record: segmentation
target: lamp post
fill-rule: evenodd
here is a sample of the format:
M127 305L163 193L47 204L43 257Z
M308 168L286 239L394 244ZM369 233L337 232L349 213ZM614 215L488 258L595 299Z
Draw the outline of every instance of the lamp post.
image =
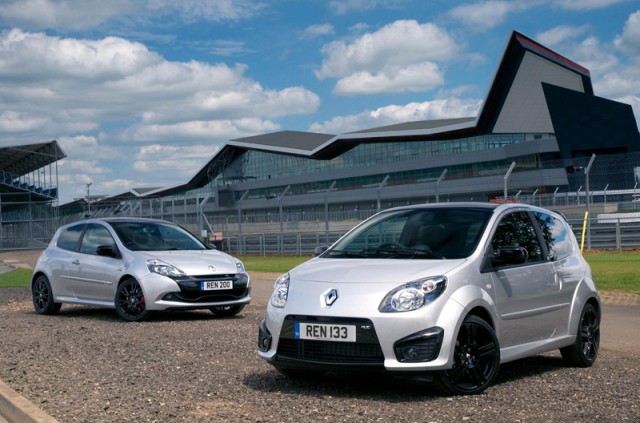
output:
M511 174L516 165L516 164L515 160L510 166L504 177L504 201L506 204L507 200L508 190L507 192L508 181Z
M86 201L88 206L88 210L87 212L90 216L91 210L90 189L90 187L92 184L92 182L90 182L86 184Z
M439 186L440 184L444 179L446 175L448 170L445 168L440 176L437 180L435 186L436 199L436 203L439 203Z

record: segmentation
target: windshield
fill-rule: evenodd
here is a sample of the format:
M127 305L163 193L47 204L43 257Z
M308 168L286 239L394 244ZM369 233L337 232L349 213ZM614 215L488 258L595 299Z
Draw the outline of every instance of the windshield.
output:
M491 209L463 207L453 208L437 208L384 212L374 217L348 234L321 256L327 258L401 258L424 259L456 259L468 257L476 248L488 221L492 213Z
M124 222L109 222L117 234L123 245L130 250L135 251L156 251L179 250L205 250L206 248L203 244L187 231L176 225L153 222Z

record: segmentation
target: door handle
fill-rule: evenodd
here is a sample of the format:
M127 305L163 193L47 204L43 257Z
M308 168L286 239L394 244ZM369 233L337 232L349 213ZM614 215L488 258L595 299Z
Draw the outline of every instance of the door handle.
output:
M80 263L81 262L77 259L76 259L71 262L71 263L75 265L79 265Z

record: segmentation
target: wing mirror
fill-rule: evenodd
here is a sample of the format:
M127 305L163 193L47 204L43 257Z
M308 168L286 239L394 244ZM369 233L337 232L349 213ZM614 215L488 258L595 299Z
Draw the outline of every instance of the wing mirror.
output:
M108 246L104 245L102 246L98 246L96 250L96 254L99 256L102 256L115 258L119 258L119 252L111 246Z
M318 256L324 253L328 248L328 246L317 246L314 250L314 256Z
M492 265L496 266L513 265L517 265L525 263L528 259L528 254L527 250L523 247L519 246L504 246L499 248L491 259Z

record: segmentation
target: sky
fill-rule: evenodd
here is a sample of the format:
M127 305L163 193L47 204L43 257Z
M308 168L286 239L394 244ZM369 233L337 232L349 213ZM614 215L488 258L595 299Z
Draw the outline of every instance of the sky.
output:
M636 118L640 120L640 0L627 0L223 0L0 0L0 147L58 140L67 157L58 163L60 205L85 196L90 182L90 195L117 195L133 188L174 186L189 181L228 140L285 130L336 134L408 121L477 116L512 30L517 30L590 70L596 95L632 105Z

